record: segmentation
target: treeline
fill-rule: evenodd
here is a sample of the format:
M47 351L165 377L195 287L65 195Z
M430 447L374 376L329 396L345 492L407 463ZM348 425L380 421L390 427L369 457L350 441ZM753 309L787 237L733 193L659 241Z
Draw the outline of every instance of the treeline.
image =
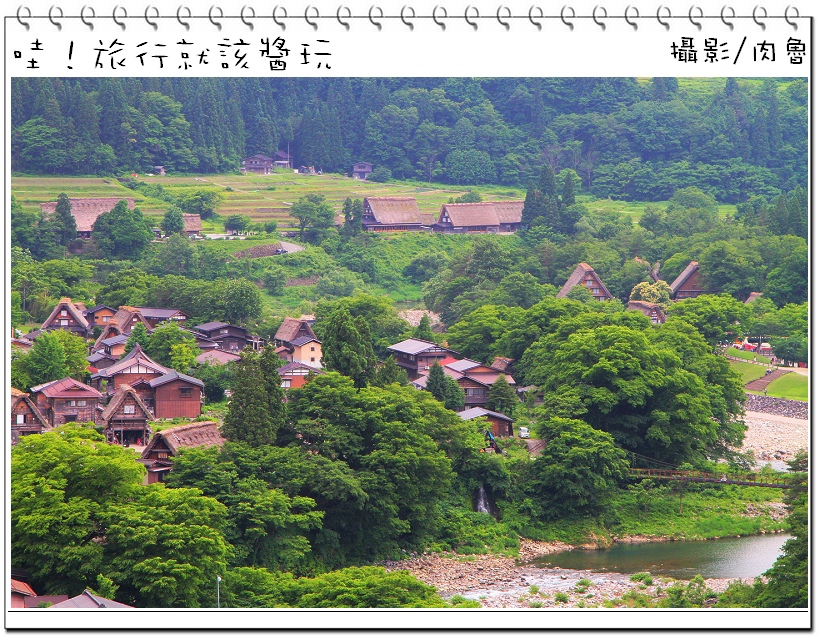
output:
M633 78L423 78L361 79L87 78L80 79L14 78L12 82L12 170L54 174L102 174L149 171L156 164L178 172L216 172L236 170L246 155L289 149L296 162L329 171L348 172L355 161L372 161L381 176L463 184L488 183L527 186L536 180L544 162L555 172L568 168L582 176L581 189L597 196L641 200L665 200L680 188L696 185L723 202L739 202L754 194L768 197L806 184L807 90L804 80L727 81L712 92L706 83L686 93L672 77L641 82Z

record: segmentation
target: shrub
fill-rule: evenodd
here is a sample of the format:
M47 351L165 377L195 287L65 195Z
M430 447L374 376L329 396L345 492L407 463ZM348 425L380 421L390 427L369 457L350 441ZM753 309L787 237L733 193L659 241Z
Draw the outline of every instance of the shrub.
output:
M566 603L570 600L567 594L560 592L559 592L555 594L554 598L555 602L560 603Z
M641 572L630 575L630 581L635 582L641 582L649 586L653 584L653 579L649 572Z
M586 578L581 578L583 579L578 580L577 585L579 586L588 587L592 585L593 583L592 581Z

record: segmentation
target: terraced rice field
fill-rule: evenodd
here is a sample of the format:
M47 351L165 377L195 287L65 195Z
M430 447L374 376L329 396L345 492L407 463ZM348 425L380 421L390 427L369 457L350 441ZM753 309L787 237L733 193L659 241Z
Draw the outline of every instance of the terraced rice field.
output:
M276 221L283 228L294 226L294 221L288 212L289 207L303 195L309 193L322 194L339 213L346 198L362 198L366 196L411 196L417 199L420 212L428 216L429 221L438 214L442 204L465 193L466 187L434 184L428 185L410 182L384 184L361 181L335 174L315 175L301 175L286 171L269 175L231 174L192 176L139 176L139 180L152 184L160 184L172 194L204 188L216 189L224 195L224 200L216 212L225 217L235 214L246 215L256 222ZM167 203L127 189L113 178L48 177L12 176L12 192L26 209L39 210L39 203L55 200L62 191L70 197L133 197L145 215L159 219L167 208ZM476 188L485 199L504 200L524 198L524 191L506 187L489 186ZM221 231L221 227L205 222L205 232Z

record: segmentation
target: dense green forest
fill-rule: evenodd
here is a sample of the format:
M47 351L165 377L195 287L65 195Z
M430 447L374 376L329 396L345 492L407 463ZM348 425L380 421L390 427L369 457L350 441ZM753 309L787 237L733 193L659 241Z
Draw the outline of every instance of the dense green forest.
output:
M153 165L164 165L171 171L209 173L236 170L246 155L290 149L296 164L312 165L328 172L348 172L355 161L372 161L382 177L465 184L494 183L525 187L537 178L545 162L556 172L570 168L582 177L582 189L599 197L652 201L668 199L677 189L695 185L722 202L737 203L752 194L769 198L807 183L807 84L802 80L697 80L614 78L426 78L360 79L86 78L80 79L14 78L12 82L12 168L16 171L52 174L107 174L149 171Z

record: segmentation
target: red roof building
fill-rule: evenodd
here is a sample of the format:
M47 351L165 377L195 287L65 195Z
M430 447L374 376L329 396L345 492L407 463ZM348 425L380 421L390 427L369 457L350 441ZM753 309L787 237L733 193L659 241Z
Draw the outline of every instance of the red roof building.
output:
M70 422L96 422L97 410L102 394L94 388L84 384L71 378L64 378L36 386L31 388L31 397L37 408L47 421L49 426L53 427Z
M22 391L12 387L11 392L10 410L11 414L11 425L10 427L12 444L16 444L20 436L28 435L34 433L41 433L50 427L47 419L40 411L28 393Z

